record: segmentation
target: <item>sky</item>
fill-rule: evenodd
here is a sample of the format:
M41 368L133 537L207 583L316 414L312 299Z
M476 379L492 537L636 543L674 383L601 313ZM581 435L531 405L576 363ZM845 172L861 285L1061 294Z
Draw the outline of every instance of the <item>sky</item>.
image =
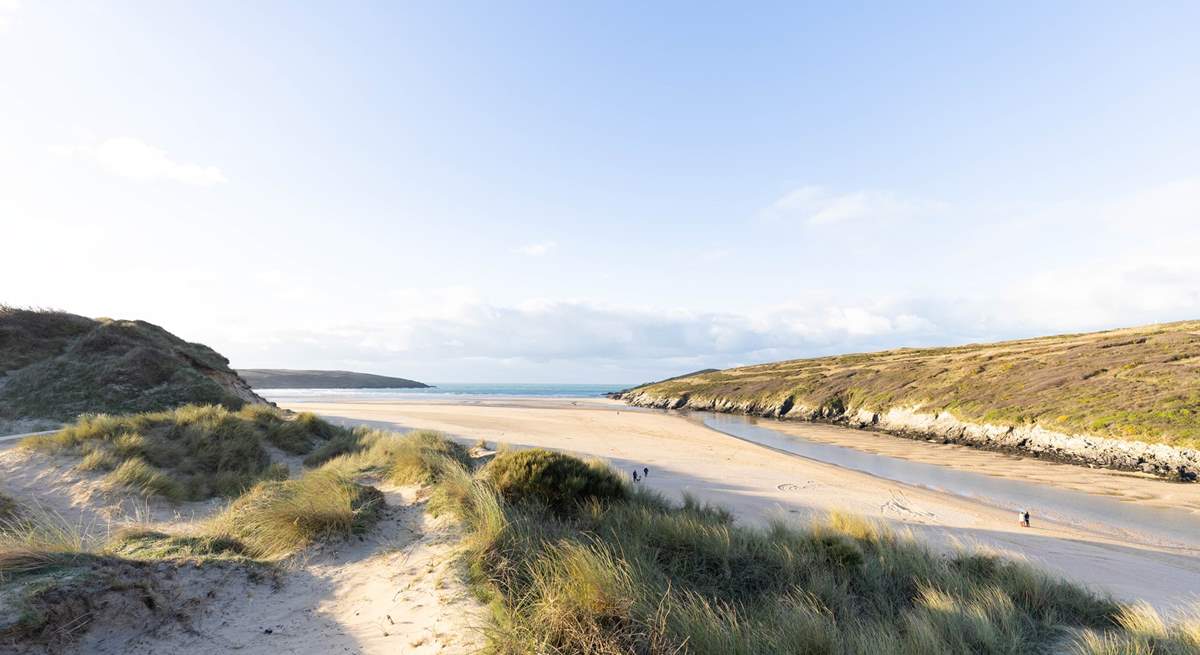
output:
M0 303L149 321L220 351L237 367L339 368L443 382L640 382L704 368L906 346L944 345L1200 318L1200 3L911 3L329 2L75 2L0 0Z

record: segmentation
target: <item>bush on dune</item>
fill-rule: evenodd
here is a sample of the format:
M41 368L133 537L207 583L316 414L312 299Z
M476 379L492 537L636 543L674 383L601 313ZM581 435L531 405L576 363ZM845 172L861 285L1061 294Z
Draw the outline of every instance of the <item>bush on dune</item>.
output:
M501 455L474 477L462 467L444 471L432 494L431 509L456 514L467 527L466 556L474 583L494 601L489 651L495 653L889 653L910 654L1035 653L1070 646L1090 655L1114 652L1195 652L1187 650L1086 650L1081 634L1096 640L1140 638L1121 619L1128 608L1020 563L976 551L937 555L910 536L852 516L836 515L801 528L776 523L760 529L736 525L727 511L686 499L681 506L645 490L610 492L614 484L603 474L593 483L569 482L574 498L554 488L551 482L588 476L601 468L567 456L526 451ZM1187 644L1186 637L1172 633L1173 643Z
M573 457L543 448L500 453L483 470L483 476L509 502L539 502L556 513L563 514L573 511L578 503L595 500L604 501L625 499L629 491L622 479L603 464L585 462Z
M273 466L266 444L272 444L289 453L300 454L348 432L307 413L292 417L267 405L249 405L235 412L220 406L191 405L168 411L118 416L90 415L52 435L32 437L22 442L22 447L40 451L81 455L80 470L109 471L108 480L149 495L158 495L174 500L196 500L219 496L237 496L259 480L287 477L277 464Z

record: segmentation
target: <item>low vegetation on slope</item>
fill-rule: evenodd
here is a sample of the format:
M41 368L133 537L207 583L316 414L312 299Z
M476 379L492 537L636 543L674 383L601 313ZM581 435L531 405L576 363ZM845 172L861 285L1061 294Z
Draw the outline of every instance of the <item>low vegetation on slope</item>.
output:
M1035 424L1059 432L1080 433L1200 448L1200 322L1192 321L1095 333L1067 335L961 347L898 350L782 362L717 371L648 385L625 392L624 397L646 403L720 408L773 415L835 418L861 408L880 413L894 407L914 407L928 413L949 412L963 420L1012 425Z
M60 517L46 513L0 522L0 651L7 645L23 647L23 652L43 652L40 647L64 644L99 620L121 620L122 607L161 615L156 622L186 608L169 606L170 598L160 587L170 570L161 564L233 567L253 579L273 570L270 563L297 553L318 540L343 538L369 529L383 503L380 491L318 470L293 480L259 483L215 518L181 535L145 530L122 530L105 543L101 535L89 534L87 526L71 525Z
M31 450L80 456L80 469L106 471L109 481L144 493L176 500L198 500L218 495L235 497L260 479L282 479L288 476L287 466L272 463L267 444L292 454L306 454L350 433L311 414L288 415L267 405L248 405L235 412L220 406L186 406L169 411L124 415L89 415L57 433L26 438L20 446Z
M345 477L371 476L396 484L428 484L434 482L443 460L449 459L463 466L470 466L471 459L467 449L437 432L429 430L416 430L403 435L376 429L359 427L327 443L305 459L305 466L321 466L322 469L336 471Z
M157 326L141 321L93 319L61 312L22 309L0 306L0 419L44 419L71 420L81 413L96 412L119 413L164 410L188 403L220 404L236 410L246 403L264 403L229 367L227 359L204 345L186 342Z
M234 567L253 577L272 570L272 563L298 554L315 542L340 539L370 530L384 504L382 492L362 482L391 475L414 480L437 480L439 471L470 462L464 448L431 431L401 435L361 429L354 441L360 442L354 452L338 455L295 479L258 482L212 518L176 534L144 529L124 529L107 538L46 511L0 519L0 648L19 645L32 653L47 645L62 645L91 623L125 607L168 615L174 610L160 587L163 564L201 563L210 566ZM250 421L216 408L203 408L191 410ZM274 426L261 414L251 417ZM338 434L344 441L351 433Z
M600 497L581 493L567 512L550 510L537 479L515 487L531 493L502 494L489 482L488 467L531 469L504 463L522 457L522 453L502 453L478 476L451 464L434 490L433 507L461 516L468 530L466 555L475 584L491 600L494 613L489 650L494 653L637 654L905 653L922 654L1079 652L1185 653L1200 647L1199 624L1162 629L1153 649L1134 651L1105 650L1105 644L1142 643L1143 635L1126 621L1132 610L1016 562L977 552L939 557L908 537L858 519L837 515L802 529L776 524L763 530L736 526L727 512L688 500L678 506L641 489ZM576 471L595 468L576 459Z

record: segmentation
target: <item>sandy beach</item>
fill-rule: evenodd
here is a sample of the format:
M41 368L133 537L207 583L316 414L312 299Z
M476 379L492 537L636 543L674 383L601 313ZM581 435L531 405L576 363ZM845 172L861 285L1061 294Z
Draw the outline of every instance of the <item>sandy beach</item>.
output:
M1141 599L1168 613L1200 599L1200 550L1132 543L1086 529L1042 521L1027 529L1018 526L1013 512L962 497L897 482L749 444L666 412L637 410L607 399L477 400L460 401L329 401L280 404L299 411L311 411L345 424L369 424L384 428L433 428L464 439L505 443L517 447L547 447L606 459L620 470L651 469L645 484L673 497L686 493L733 509L740 522L759 525L771 519L800 520L834 510L850 512L904 527L940 549L960 544L976 545L1026 559L1070 579L1127 600ZM808 437L957 468L971 469L1120 498L1147 506L1195 509L1200 488L1127 475L833 428L798 424L787 427Z

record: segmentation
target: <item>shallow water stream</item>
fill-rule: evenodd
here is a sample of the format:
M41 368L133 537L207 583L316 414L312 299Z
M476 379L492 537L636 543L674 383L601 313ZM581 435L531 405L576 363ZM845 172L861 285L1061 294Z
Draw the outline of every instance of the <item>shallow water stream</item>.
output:
M1014 523L1019 509L1029 509L1034 524L1040 521L1062 523L1140 543L1190 548L1200 545L1200 516L1184 510L1150 507L1110 497L1055 487L1050 485L983 474L899 458L811 440L772 428L776 420L738 415L691 411L687 417L724 434L782 452L851 469L906 484L961 496L1012 511Z

